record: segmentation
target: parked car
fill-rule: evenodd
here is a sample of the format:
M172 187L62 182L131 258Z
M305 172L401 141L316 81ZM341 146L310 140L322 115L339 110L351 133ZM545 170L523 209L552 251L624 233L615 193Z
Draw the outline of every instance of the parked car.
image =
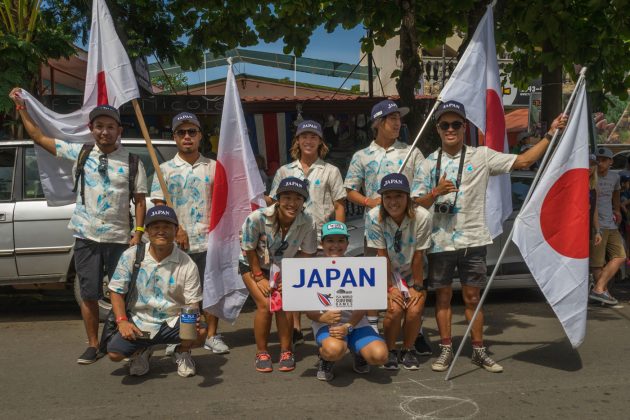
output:
M487 248L487 260L488 276L490 276L515 220L532 183L535 173L530 171L512 171L511 177L513 212L503 225L503 233L496 238ZM536 283L515 244L511 242L504 257L492 287L497 288L522 288L537 287ZM348 255L357 256L363 255L364 221L362 211L351 205L351 211L347 223L350 236L350 244L348 248ZM460 288L459 278L454 280L454 288Z
M0 286L28 285L42 287L55 283L74 288L76 299L80 301L73 260L74 234L67 227L74 208L74 204L56 207L48 207L42 189L33 142L29 140L0 141ZM122 143L129 152L139 155L145 167L150 188L154 172L144 140L140 139L123 139ZM153 140L159 162L171 159L177 152L175 143L170 140ZM102 316L108 313L110 306L106 279L103 285L106 298L99 302Z

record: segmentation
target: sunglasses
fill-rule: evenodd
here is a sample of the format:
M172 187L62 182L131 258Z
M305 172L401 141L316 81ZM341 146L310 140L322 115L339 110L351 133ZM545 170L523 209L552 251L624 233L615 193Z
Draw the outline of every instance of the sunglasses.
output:
M108 165L108 158L106 154L100 154L99 159L98 172L103 175L107 175Z
M285 240L284 239L281 243L280 247L275 251L274 256L279 257L283 256L284 252L288 247L288 242Z
M438 123L438 127L443 131L444 131L448 130L451 126L454 130L458 130L465 124L461 121L456 121L449 123L445 121Z
M194 137L198 134L196 133L200 133L200 130L196 129L178 129L180 130L176 130L175 133L178 137L184 137L187 133L190 137Z
M401 230L397 230L394 237L394 250L395 252L400 253L402 248L402 232Z

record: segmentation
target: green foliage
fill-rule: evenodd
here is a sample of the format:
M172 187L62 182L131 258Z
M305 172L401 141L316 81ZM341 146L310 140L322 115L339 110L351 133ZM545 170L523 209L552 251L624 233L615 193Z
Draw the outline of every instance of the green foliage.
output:
M151 77L151 83L156 86L163 90L164 95L165 94L169 93L173 94L184 89L188 84L188 79L185 73L178 73L174 74L171 74L167 77L162 74Z

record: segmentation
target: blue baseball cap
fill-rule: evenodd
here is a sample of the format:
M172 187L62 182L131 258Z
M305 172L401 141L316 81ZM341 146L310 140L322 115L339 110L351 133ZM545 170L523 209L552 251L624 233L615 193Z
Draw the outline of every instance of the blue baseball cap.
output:
M188 112L181 112L172 119L171 129L174 133L180 125L184 123L191 123L195 125L201 130L201 125L198 119L195 114Z
M387 175L382 178L378 194L382 194L387 191L400 191L410 194L410 189L408 180L405 175L397 173L393 173Z
M281 180L275 194L275 198L277 201L281 193L288 192L294 192L299 194L303 196L305 201L309 199L308 186L307 182L298 178L294 177L288 177Z
M318 122L311 120L306 120L299 123L297 130L295 135L296 137L303 133L308 132L314 133L323 139L323 132L321 126Z
M348 237L350 236L347 231L347 227L344 223L337 221L331 221L326 223L322 227L322 233L321 237L322 239L330 235L342 235Z
M401 117L405 115L409 112L409 108L405 107L399 107L394 101L390 100L384 100L374 105L371 111L371 119L373 120L384 117L395 112L399 112Z
M613 158L613 153L609 148L603 147L598 147L596 151L596 156L599 157L603 157L611 159Z
M465 120L467 119L464 105L462 103L452 100L440 103L434 115L436 122L443 114L450 113L454 113L460 116Z
M121 123L119 111L114 107L110 105L101 105L94 108L89 114L89 120L91 124L94 119L100 116L105 116L113 119L120 125Z
M175 211L171 207L164 205L158 205L153 207L148 210L145 219L145 226L147 226L154 222L160 221L164 221L169 222L177 226L179 223Z

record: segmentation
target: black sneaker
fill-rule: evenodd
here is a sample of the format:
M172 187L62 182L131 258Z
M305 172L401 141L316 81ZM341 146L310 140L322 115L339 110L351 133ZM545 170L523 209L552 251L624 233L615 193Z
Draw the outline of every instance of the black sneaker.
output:
M397 370L399 369L398 356L398 352L395 350L390 350L388 356L388 361L382 366L387 370Z
M363 374L369 373L370 369L370 367L366 360L358 353L354 353L353 355L354 359L353 364L353 369L356 373Z
M320 355L318 363L317 379L323 381L331 381L334 377L333 370L334 362L323 360Z
M304 344L304 337L302 332L301 331L297 329L293 329L292 340L293 347L298 346L296 345Z
M433 354L432 349L429 342L426 337L422 334L419 334L416 339L414 343L414 347L417 353L417 355L422 356L430 356Z
M104 356L104 354L99 352L96 347L88 347L83 353L77 360L77 363L84 365L91 364L95 362L100 358Z
M410 370L418 370L420 366L417 356L416 350L413 348L409 349L405 349L401 350L400 357L400 361L405 369Z

